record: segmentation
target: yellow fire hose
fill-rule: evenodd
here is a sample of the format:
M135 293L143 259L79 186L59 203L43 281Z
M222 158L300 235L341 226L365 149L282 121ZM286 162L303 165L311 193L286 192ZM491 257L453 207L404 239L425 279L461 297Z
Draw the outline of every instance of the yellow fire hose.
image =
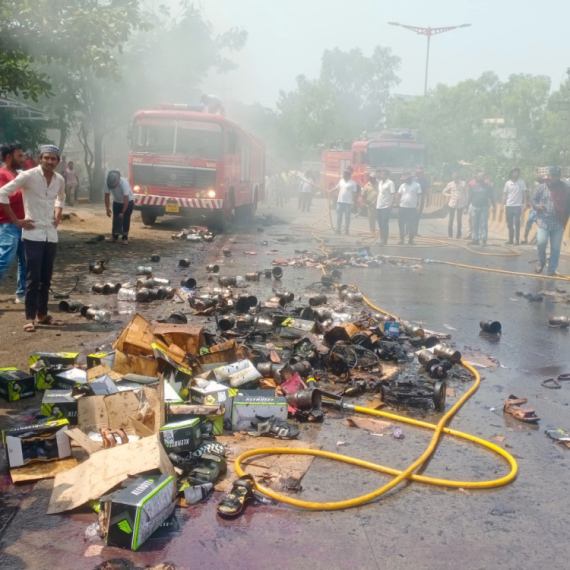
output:
M445 427L463 405L477 390L481 381L480 374L471 366L462 360L461 364L474 375L475 381L473 385L446 414L445 413L437 424L433 424L386 412L373 410L359 406L348 406L344 408L357 412L380 417L432 430L434 433L427 448L421 456L403 471L339 454L325 451L306 448L261 448L245 452L235 459L235 471L239 477L246 474L241 464L248 459L260 455L278 455L283 454L316 456L338 461L393 475L394 479L373 492L348 500L329 502L319 502L299 500L267 488L256 482L254 483L256 490L277 501L298 507L314 510L338 510L362 505L386 493L406 479L445 487L471 489L481 489L498 487L509 483L515 479L518 469L515 459L506 451L494 444L472 435ZM436 448L442 433L461 438L478 444L496 453L505 459L510 466L510 472L505 476L498 479L480 482L472 481L458 481L428 477L413 473L430 459ZM375 310L388 315L393 316L372 304L365 296L364 301Z

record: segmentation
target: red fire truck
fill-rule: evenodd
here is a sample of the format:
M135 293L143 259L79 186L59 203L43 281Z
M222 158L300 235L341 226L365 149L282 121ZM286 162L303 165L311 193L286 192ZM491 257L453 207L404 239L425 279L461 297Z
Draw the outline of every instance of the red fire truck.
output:
M392 178L397 184L404 170L412 170L418 166L425 167L426 163L426 145L418 140L416 132L412 130L398 129L387 129L377 133L371 133L363 136L362 140L356 141L348 148L333 148L322 153L322 168L321 179L325 181L325 187L329 192L335 187L341 177L346 166L350 165L354 168L353 179L362 186L368 182L369 176L376 168L385 168L391 171Z
M263 144L247 133L237 124L218 114L205 113L196 108L183 105L163 105L155 110L141 110L135 114L132 125L129 175L135 196L135 208L141 211L142 222L146 225L154 225L158 216L169 215L184 216L194 223L208 225L212 230L223 231L234 215L243 218L253 217L258 201L264 199L265 167L265 149Z

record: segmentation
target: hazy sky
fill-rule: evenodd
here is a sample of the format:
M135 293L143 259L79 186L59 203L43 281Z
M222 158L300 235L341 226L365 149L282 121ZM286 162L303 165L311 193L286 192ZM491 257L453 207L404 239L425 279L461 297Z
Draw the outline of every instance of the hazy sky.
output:
M337 46L344 51L358 46L368 55L377 44L390 47L402 60L399 74L401 82L394 92L406 94L422 94L424 78L426 38L404 29L387 25L388 21L432 27L471 23L473 27L451 31L431 39L430 87L439 82L451 84L467 78L478 77L483 71L494 70L502 79L513 73L545 74L550 76L554 87L558 87L570 62L570 35L568 31L569 4L560 0L543 0L539 3L529 0L399 0L351 0L345 3L333 0L202 0L198 4L218 32L235 25L248 30L249 38L244 51L234 56L241 69L228 75L225 80L213 78L207 88L221 96L248 103L256 101L272 107L281 89L294 89L296 75L303 74L311 78L318 75L323 50Z

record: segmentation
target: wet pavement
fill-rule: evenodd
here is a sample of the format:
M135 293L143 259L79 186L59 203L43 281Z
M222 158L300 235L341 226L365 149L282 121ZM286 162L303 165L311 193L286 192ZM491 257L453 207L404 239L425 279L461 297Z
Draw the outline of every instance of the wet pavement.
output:
M84 541L85 528L96 519L87 509L75 514L45 515L52 482L12 487L2 466L0 525L0 569L55 568L93 569L105 562L123 558L127 569L169 561L181 568L280 569L407 569L568 568L566 526L569 516L568 473L570 450L549 440L543 431L554 426L570 430L570 384L554 391L540 386L542 379L570 370L569 330L548 328L549 315L570 315L570 308L546 296L543 302L529 302L515 292L531 293L567 288L564 282L488 273L418 261L419 267L382 265L378 268L343 268L343 282L356 284L376 305L435 331L446 332L467 360L489 354L500 366L479 369L483 378L480 389L460 411L450 426L492 441L495 435L506 436L502 444L519 463L519 475L513 484L492 490L455 490L416 483L403 485L371 504L340 512L303 511L279 505L259 505L248 508L244 516L232 522L220 520L215 513L217 495L198 506L179 510L180 535L167 540L150 540L136 553ZM282 211L271 210L292 223L256 231L256 227L222 237L202 248L197 266L181 272L176 267L181 247L174 241L172 257L164 247L158 275L170 277L192 276L205 285L205 263L222 264L221 274L238 274L268 268L273 257L293 257L295 249L314 251L315 241L306 228L313 222L323 230L318 200L311 215L300 215L292 203ZM340 415L332 415L321 425L302 425L300 439L321 444L324 449L403 469L423 452L432 433L405 425L403 441L344 426ZM303 479L300 499L320 501L345 499L367 493L386 483L388 476L317 458ZM509 469L501 459L474 445L444 437L424 474L434 477L484 481L505 475ZM533 247L521 248L522 256L510 258L477 255L459 247L388 247L381 253L448 261L525 272L533 269L536 252ZM541 420L538 426L526 425L504 415L501 408L508 394L527 398ZM317 268L284 268L283 288L301 294L322 275ZM112 326L93 331L94 338L85 342L85 351L114 337L135 306L123 303L115 309ZM327 246L356 250L366 221L356 220L350 237L327 235ZM503 323L503 335L497 343L479 334L479 320L492 318ZM421 235L445 236L445 221L425 220L420 223ZM141 312L153 318L167 315L176 305L153 303ZM145 258L131 258L128 263L105 274L105 280L120 278ZM451 379L457 397L447 399L447 410L471 385ZM270 296L270 287L263 281L248 288L262 300ZM562 257L559 271L570 274L570 259ZM229 246L235 254L228 260L220 251ZM287 235L297 241L285 244L276 241ZM505 251L491 245L485 253ZM437 421L437 415L427 415L427 421ZM258 251L257 255L244 255L243 251ZM268 247L256 244L268 239Z

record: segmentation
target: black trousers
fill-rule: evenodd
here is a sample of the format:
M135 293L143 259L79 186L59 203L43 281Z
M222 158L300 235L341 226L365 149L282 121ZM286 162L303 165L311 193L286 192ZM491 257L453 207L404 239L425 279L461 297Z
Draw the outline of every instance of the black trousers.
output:
M454 208L450 207L449 210L448 235L450 238L453 237L453 226L455 213L457 213L457 238L461 238L462 232L462 222L463 208Z
M48 315L48 302L54 263L57 250L57 243L45 241L33 241L24 239L24 244L27 267L27 273L25 299L25 307L26 319L30 321L35 320L38 315L42 317Z
M128 239L128 234L129 234L131 218L134 208L134 201L131 200L127 209L124 214L122 221L122 230L121 227L119 215L123 210L123 203L113 201L113 238L118 239L120 233L122 233L122 239Z
M415 208L406 208L400 207L398 220L399 226L400 240L403 241L406 233L409 235L409 241L412 242L417 232L419 213Z
M520 223L521 219L522 207L520 206L506 206L506 217L509 233L509 241L512 242L514 237L516 242L519 242L520 238Z

